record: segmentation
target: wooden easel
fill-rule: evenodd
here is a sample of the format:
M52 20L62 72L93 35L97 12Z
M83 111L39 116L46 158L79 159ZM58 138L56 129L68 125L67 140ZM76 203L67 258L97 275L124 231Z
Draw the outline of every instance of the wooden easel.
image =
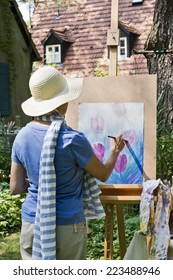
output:
M114 215L114 207L116 206L117 221L119 241L120 251L120 256L122 260L124 256L126 251L126 245L125 230L124 221L123 204L136 204L140 203L140 198L142 190L142 186L138 185L126 185L122 184L124 185L99 185L100 188L102 192L100 196L100 198L103 204L105 204L105 210L106 214L105 221L105 231L104 254L104 259L107 260L112 260L113 258L113 237Z
M106 217L105 220L105 231L104 254L104 259L109 260L113 260L113 237L114 215L114 206L116 206L117 221L118 227L118 231L120 250L120 256L122 260L126 251L126 247L125 228L124 223L123 204L127 204L131 203L135 204L140 202L140 198L142 187L137 185L100 185L100 190L101 189L102 193L100 197L103 204L105 204ZM110 48L110 59L109 76L117 76L117 51L119 39L118 22L118 10L119 0L112 0L111 7L111 28L107 34L107 44Z

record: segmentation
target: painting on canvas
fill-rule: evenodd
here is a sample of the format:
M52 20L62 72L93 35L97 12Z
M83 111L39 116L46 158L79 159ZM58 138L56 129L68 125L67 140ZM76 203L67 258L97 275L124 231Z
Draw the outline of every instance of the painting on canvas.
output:
M109 139L108 135L115 136L122 134L126 142L125 147L118 157L114 169L109 178L106 182L106 184L141 184L143 180L143 168L144 146L144 102L119 102L117 103L82 103L78 104L78 129L84 133L90 142L97 157L103 162L107 159L109 152ZM102 183L99 180L98 183Z

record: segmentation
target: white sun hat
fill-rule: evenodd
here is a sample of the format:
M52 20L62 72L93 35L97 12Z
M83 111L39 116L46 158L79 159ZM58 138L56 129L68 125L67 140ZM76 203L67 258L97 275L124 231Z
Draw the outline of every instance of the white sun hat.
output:
M25 114L29 116L39 116L44 115L54 110L61 105L76 99L78 98L82 90L83 78L64 78L60 72L55 68L51 66L44 66L39 69L35 71L31 77L29 82L29 86L31 93L32 97L23 102L21 106Z

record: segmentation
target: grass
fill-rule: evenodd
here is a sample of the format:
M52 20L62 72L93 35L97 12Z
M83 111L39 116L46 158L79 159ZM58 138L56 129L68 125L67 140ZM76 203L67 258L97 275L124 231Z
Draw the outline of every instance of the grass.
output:
M0 260L19 260L21 259L20 254L19 239L19 235L20 233L18 232L5 237L0 237Z

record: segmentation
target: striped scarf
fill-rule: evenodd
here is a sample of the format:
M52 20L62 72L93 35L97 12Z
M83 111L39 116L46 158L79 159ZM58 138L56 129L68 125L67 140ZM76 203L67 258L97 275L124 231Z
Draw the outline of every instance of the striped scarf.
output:
M32 259L39 260L56 260L56 175L54 163L55 152L56 148L58 135L62 125L66 125L65 119L55 112L55 114L38 117L36 119L38 120L49 121L52 123L49 127L45 136L41 154L39 175L38 192L37 206L36 211L36 215L34 227L34 233L32 255ZM88 172L84 171L83 188L83 192L84 212L86 219L101 218L105 216L104 210L99 198L100 190L94 179Z

